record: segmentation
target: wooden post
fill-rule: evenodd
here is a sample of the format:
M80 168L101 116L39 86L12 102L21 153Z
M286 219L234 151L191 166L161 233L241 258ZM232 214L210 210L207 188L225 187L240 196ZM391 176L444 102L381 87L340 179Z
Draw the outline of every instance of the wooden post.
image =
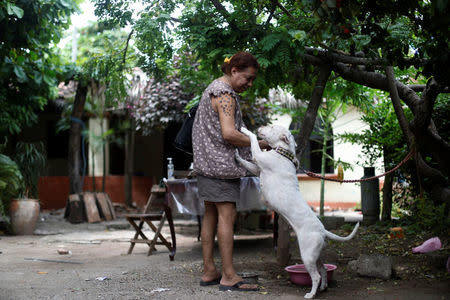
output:
M280 266L287 266L289 262L290 258L289 248L290 234L290 230L289 225L285 219L280 215L279 214L278 221L278 228L277 251L277 261Z

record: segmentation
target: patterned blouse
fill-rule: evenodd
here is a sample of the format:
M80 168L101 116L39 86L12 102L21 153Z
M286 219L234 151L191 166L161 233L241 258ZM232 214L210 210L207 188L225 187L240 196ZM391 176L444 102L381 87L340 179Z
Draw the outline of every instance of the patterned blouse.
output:
M240 97L234 91L230 85L216 78L204 91L197 110L193 126L192 139L193 146L194 170L197 174L209 177L223 179L229 179L238 178L246 175L247 171L235 161L235 152L236 146L226 142L223 138L220 124L219 115L212 107L211 100L212 96L218 97L222 94L227 93L231 95L235 100L235 128L238 130L245 125L242 120L242 114L240 108L239 101ZM251 157L249 147L239 148L239 151L242 157L247 159Z

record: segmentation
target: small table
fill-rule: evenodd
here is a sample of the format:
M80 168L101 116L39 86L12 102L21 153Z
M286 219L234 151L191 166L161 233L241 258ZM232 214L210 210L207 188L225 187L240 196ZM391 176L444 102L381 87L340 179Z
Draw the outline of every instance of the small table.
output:
M171 209L173 213L186 214L199 216L204 214L204 203L198 200L197 178L184 178L182 179L174 179L164 180L167 188L168 200L168 205ZM240 199L236 203L236 208L238 212L256 210L266 210L267 208L261 200L261 195L258 177L241 177L241 186Z

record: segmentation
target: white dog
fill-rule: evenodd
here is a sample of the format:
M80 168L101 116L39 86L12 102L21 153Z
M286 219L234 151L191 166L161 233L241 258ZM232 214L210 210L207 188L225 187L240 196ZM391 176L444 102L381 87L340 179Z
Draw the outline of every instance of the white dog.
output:
M300 193L296 171L298 164L295 154L296 143L290 131L280 126L269 126L259 128L258 133L259 137L267 141L272 150L262 152L259 146L256 135L242 127L241 131L251 139L251 150L254 163L243 160L236 151L236 158L246 169L260 177L260 184L264 199L269 205L289 222L297 236L302 260L312 279L312 290L306 294L304 298L314 298L321 279L320 291L327 289L327 270L320 260L320 253L325 244L325 238L341 241L350 240L356 233L359 223L355 227L350 235L346 237L341 237L327 231L303 198Z

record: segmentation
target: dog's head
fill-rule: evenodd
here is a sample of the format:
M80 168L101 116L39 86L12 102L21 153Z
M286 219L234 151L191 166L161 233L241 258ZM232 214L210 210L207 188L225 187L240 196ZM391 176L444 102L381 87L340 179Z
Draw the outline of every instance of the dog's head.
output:
M296 144L295 140L293 136L289 130L281 126L277 125L269 125L271 126L266 126L258 128L258 136L262 139L267 141L271 148L276 149L274 148L280 147L290 151L291 153L295 154Z

